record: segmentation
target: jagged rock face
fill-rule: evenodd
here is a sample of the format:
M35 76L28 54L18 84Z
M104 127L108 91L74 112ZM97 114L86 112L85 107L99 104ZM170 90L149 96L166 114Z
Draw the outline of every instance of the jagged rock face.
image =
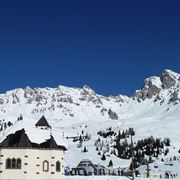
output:
M172 105L174 104L180 103L180 75L176 73L169 70L165 70L160 78L155 76L145 79L143 89L136 91L134 96L130 98L126 96L118 95L120 96L103 96L98 94L88 86L84 86L83 88L72 88L61 86L56 87L58 88L33 88L27 87L23 89L17 89L9 91L4 94L0 94L0 112L4 113L19 109L28 109L26 110L34 115L39 113L50 112L48 113L57 114L60 116L64 115L70 118L80 118L82 114L88 117L90 116L94 117L98 116L101 118L105 118L109 119L114 120L120 119L121 114L119 114L119 109L121 113L124 107L128 107L131 102L135 103L140 102L147 100L151 101L160 105L164 104L164 103Z
M119 107L121 103L128 103L129 98L125 96L119 95L121 96L111 96L107 97L105 96L99 95L93 90L89 86L85 86L82 88L72 88L61 86L56 87L58 88L35 88L27 87L23 89L17 89L10 91L8 91L4 94L0 95L0 111L4 113L4 106L8 107L12 105L15 109L20 107L26 109L27 109L28 113L32 113L34 115L47 112L48 113L60 114L60 116L64 115L70 118L79 118L79 112L87 114L92 111L92 116L96 111L97 115L111 119L118 119L117 112L109 111L108 115L108 109L111 108L111 105Z
M0 98L0 104L3 104L4 102L4 100Z
M110 109L109 108L108 114L110 119L115 120L119 119L118 118L118 116L116 112L114 112Z
M167 89L175 85L176 81L174 76L173 78L173 75L167 70L165 70L162 74L161 79L162 83L162 87L165 89Z
M178 91L174 91L171 95L171 98L169 99L169 103L173 103L179 100L179 92Z
M101 98L97 95L95 91L92 90L89 86L85 85L81 91L81 97L79 98L81 101L85 101L92 102L96 104L101 104L102 105L103 104Z
M179 91L180 83L179 78L180 80L180 75L170 70L164 70L160 78L155 76L148 78L145 80L143 88L140 90L136 91L133 97L133 98L138 100L138 102L145 101L143 100L149 99L153 99L154 102L160 101L162 103L160 103L161 105L165 102L166 98L168 103L173 103L178 101L179 99ZM163 97L164 96L166 97Z
M144 86L141 90L137 91L136 92L134 96L137 97L138 100L144 100L148 98L149 99L150 99L154 96L158 95L160 93L161 89L159 86L160 83L161 85L161 83L158 77L151 77L153 78L149 78L145 79ZM159 83L154 83L155 81Z

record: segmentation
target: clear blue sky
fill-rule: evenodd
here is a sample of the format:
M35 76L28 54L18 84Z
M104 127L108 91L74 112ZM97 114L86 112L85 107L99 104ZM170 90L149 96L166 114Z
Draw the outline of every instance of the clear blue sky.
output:
M70 86L75 86L80 87L86 84L95 89L98 93L106 95L114 95L123 94L132 95L135 89L141 88L143 84L144 78L154 75L160 75L165 68L171 69L180 73L180 4L178 1L156 0L147 1L131 0L122 1L107 0L60 0L46 1L48 0L10 1L0 1L0 92L19 87L31 86L32 87L55 87L60 84Z

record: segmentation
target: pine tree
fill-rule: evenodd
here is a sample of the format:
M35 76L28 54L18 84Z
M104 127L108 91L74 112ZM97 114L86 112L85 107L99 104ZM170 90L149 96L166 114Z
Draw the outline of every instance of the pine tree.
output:
M99 150L98 155L101 155L101 152Z
M117 140L116 138L117 142L120 142L120 139L122 138L121 135L120 129L117 136Z
M117 156L115 148L113 148L113 153L116 157Z
M110 151L110 147L108 143L106 146L106 152L109 152Z
M123 140L125 138L125 134L123 130L121 137L122 137Z
M105 161L106 159L106 157L104 153L103 154L101 158L101 160Z
M169 149L167 148L164 153L165 157L169 152Z
M8 125L7 123L8 127L9 127L13 125L12 122L8 121Z
M24 115L20 114L19 120L23 120L23 116Z
M85 153L89 151L87 149L85 145L83 151Z
M165 138L164 140L164 144L167 146L170 146L170 138Z
M4 126L4 131L7 127L7 123L5 121Z
M109 162L108 168L109 167L113 167L113 163L111 159Z

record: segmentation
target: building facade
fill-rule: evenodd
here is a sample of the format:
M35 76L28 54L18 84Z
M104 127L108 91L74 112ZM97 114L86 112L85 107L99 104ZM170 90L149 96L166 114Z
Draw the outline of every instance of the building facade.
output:
M25 133L24 129L21 130L14 133L16 134L9 134L4 141L0 143L0 180L10 180L14 179L19 180L45 180L56 179L58 180L63 179L64 173L64 154L66 147L57 145L53 137L52 136L46 141L40 144L32 143L28 137Z
M86 159L85 159L81 161L80 162L76 168L72 168L72 175L88 176L91 175L107 175L108 173L108 169L103 166L98 164L98 165L93 164L90 160Z

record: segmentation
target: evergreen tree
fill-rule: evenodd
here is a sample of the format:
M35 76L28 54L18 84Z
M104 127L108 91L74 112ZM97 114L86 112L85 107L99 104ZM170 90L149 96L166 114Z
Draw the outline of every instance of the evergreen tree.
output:
M7 127L7 123L5 121L4 125L4 129L5 131Z
M98 155L101 155L101 152L99 150Z
M104 153L103 154L101 158L101 160L105 161L106 159L106 157Z
M123 130L121 137L122 137L123 140L125 138L125 134Z
M13 125L12 122L8 121L8 124L7 122L8 127L9 127Z
M111 159L109 162L108 168L109 167L113 167L113 163Z
M169 148L165 149L164 155L166 156L169 152L169 149L167 149Z
M119 130L116 140L118 142L120 142L120 140L122 137L121 138L121 134L120 130Z
M165 140L165 144L166 146L170 146L170 138L166 138Z
M87 149L85 145L83 151L85 153L89 151Z
M20 114L19 120L23 120L23 116L24 115Z

